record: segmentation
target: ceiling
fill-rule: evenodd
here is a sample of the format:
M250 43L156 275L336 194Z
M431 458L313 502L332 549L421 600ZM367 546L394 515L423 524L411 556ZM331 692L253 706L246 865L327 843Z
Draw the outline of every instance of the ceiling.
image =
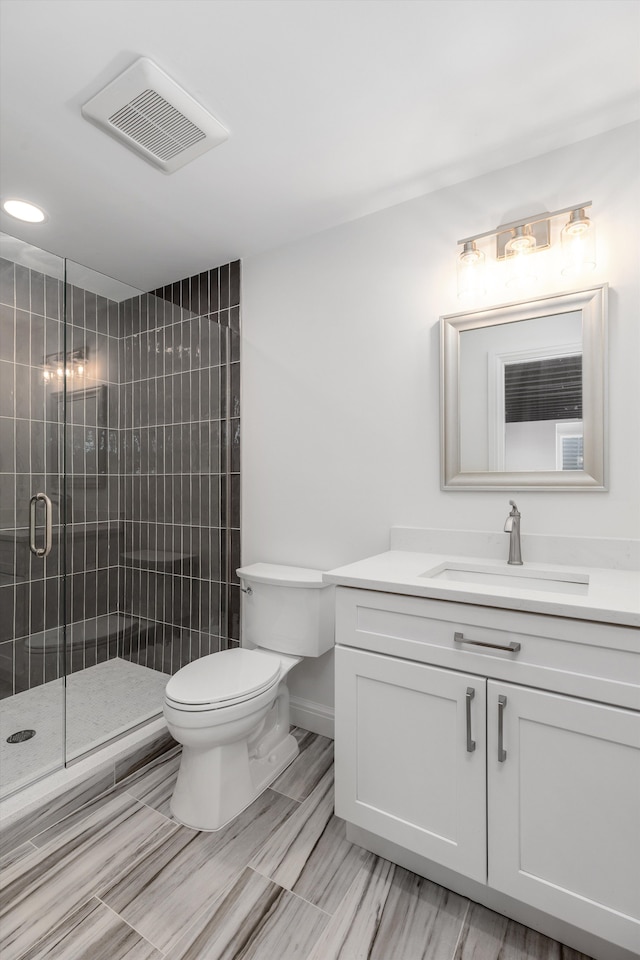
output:
M333 0L0 0L1 196L29 199L45 208L49 220L35 227L0 214L0 230L145 290L234 259L245 257L442 187L614 128L640 117L640 3L631 0ZM171 175L165 175L82 118L80 106L141 55L152 59L230 130L229 140Z

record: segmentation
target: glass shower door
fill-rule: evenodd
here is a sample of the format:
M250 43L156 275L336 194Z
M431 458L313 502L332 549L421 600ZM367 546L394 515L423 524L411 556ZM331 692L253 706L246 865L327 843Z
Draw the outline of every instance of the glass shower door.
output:
M17 239L0 234L0 771L0 796L5 796L64 765L64 628L62 587L64 491L62 444L64 399L64 261Z
M66 436L66 607L67 611L66 758L69 763L161 713L166 676L139 666L139 652L147 638L144 621L123 611L125 521L123 508L124 482L120 430L127 417L133 422L131 391L121 397L121 326L131 311L124 308L142 292L67 259L66 313L67 319ZM143 400L138 396L136 417L140 418Z

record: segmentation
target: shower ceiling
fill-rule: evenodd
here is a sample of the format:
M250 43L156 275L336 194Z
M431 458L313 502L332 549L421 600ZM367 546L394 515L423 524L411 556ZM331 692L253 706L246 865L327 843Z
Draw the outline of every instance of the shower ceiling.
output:
M588 137L639 118L639 5L633 0L590 0L576 5L575 0L366 0L131 0L0 0L1 195L29 199L47 209L49 221L37 227L0 215L1 230L146 290L240 257L245 257L430 191ZM141 55L152 59L230 130L230 140L168 177L82 119L81 106ZM554 205L541 184L541 195L522 200ZM511 211L495 210L495 223Z

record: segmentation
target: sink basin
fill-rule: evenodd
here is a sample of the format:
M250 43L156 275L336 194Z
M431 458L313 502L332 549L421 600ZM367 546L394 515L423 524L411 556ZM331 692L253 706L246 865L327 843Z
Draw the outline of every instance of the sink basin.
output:
M568 570L541 569L525 565L521 567L496 566L459 562L444 562L419 576L431 580L455 582L539 592L549 592L559 594L587 595L589 587L589 575Z

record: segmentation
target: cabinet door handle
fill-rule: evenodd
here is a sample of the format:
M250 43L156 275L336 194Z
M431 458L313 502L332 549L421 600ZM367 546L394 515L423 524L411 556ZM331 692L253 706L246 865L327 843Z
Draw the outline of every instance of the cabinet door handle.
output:
M43 558L50 554L52 547L52 506L51 501L46 494L41 492L31 497L29 505L29 546L31 551L36 557ZM37 547L36 542L36 510L38 501L43 502L45 507L45 542L43 547Z
M504 762L508 754L504 748L503 725L504 710L507 703L507 697L501 694L498 698L498 762Z
M501 650L512 653L518 652L521 648L521 643L514 641L512 641L505 645L488 642L469 639L465 638L461 632L454 632L454 642L459 643L463 643Z
M467 743L466 748L467 752L474 752L476 748L476 742L472 739L471 732L471 702L475 695L475 690L469 686L466 691L466 737Z

